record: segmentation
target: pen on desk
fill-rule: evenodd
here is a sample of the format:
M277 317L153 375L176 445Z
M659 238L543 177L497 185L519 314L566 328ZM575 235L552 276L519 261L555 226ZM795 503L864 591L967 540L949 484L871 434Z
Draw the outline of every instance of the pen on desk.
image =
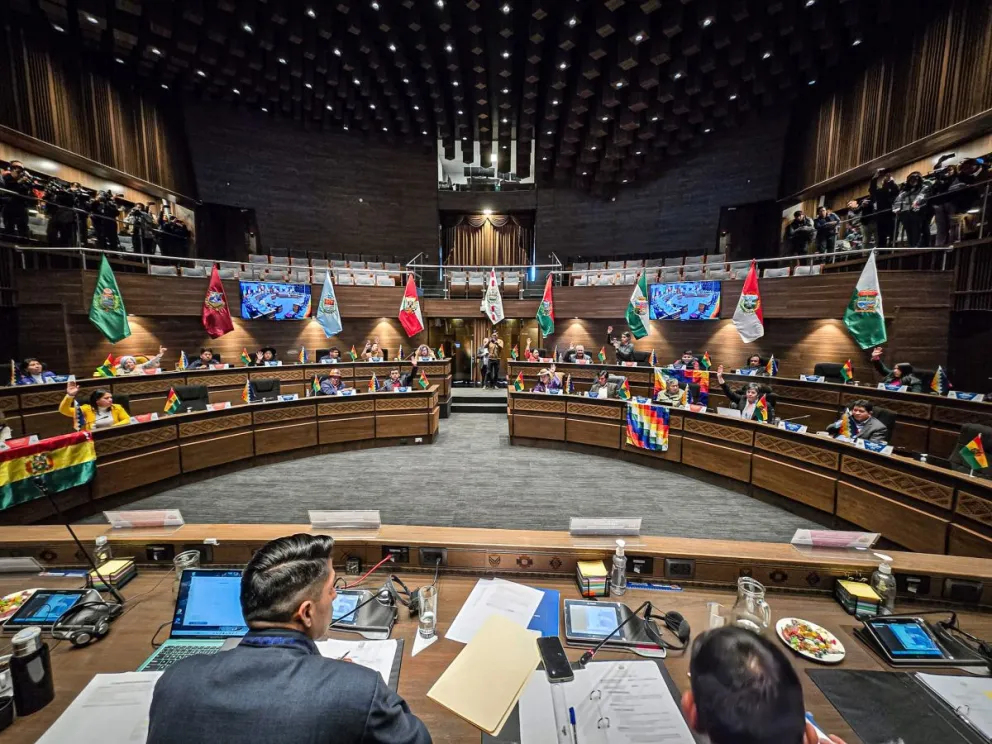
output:
M574 744L578 744L577 734L576 719L575 711L574 707L569 707L569 717L573 735L573 740Z
M342 661L347 660L347 659L350 654L350 650L348 651L347 651L340 657L337 659Z

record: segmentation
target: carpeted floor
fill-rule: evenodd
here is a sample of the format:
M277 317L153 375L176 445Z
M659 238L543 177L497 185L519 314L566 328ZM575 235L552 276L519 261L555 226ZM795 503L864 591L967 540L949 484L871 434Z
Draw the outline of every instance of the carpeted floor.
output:
M179 508L189 523L308 523L307 509L373 508L381 510L382 523L519 529L567 530L569 517L642 516L643 534L764 541L789 541L795 529L819 526L811 521L746 496L690 478L604 457L509 445L506 417L497 415L457 414L441 423L440 437L434 445L384 448L319 456L249 469L172 490L128 505L134 509ZM86 521L104 521L101 515Z

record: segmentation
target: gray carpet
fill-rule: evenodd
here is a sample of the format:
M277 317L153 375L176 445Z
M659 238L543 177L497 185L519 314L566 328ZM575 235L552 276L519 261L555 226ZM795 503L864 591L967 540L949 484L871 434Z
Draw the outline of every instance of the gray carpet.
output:
M796 528L817 528L815 523L746 496L684 476L604 457L509 445L506 416L459 414L442 421L438 440L434 445L385 448L325 455L248 469L168 491L128 505L136 509L179 508L189 523L308 523L307 509L381 509L382 523L516 529L567 530L569 517L642 516L644 534L652 535L766 541L788 541ZM103 522L102 515L85 521Z

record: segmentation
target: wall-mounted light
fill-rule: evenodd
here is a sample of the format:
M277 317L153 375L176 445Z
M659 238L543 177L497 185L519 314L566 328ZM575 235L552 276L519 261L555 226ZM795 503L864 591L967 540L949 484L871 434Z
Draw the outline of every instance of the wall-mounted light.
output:
M485 216L489 216L493 214L492 209L487 208L482 211Z

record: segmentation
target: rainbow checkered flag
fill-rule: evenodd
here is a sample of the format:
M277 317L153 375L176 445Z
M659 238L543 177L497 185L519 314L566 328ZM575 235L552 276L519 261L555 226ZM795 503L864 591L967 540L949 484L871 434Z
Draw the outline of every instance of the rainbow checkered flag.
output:
M755 405L755 411L759 421L767 422L769 418L769 414L768 403L765 395L762 395Z
M78 402L74 401L73 407L74 405L73 425L74 431L80 431L85 430L85 419L83 415L82 410Z
M630 400L632 396L628 380L625 378L622 384L618 387L617 391L619 399L624 400Z
M378 389L378 381L374 372L369 380L368 387L368 392L376 392Z
M658 367L658 358L655 349L652 349L650 359L650 365L653 367Z
M945 395L949 392L950 384L946 373L941 366L938 366L930 385L930 390L939 395Z
M854 374L853 370L853 366L849 358L840 369L840 374L842 378L845 383L853 380Z
M776 376L778 372L779 368L779 364L773 354L766 364L765 370L768 375L772 376Z
M851 439L853 435L853 428L851 422L850 410L846 409L841 416L838 431L838 435Z
M600 349L597 355L597 358L600 363L605 363L607 360L607 358L605 350L605 346Z
M97 368L93 375L95 377L115 377L114 364L112 354L109 354L108 356L101 366Z
M973 470L984 470L988 468L988 460L982 442L980 432L969 442L959 450L959 454L967 465Z
M403 346L399 345L397 354L396 359L396 361L402 361L403 359Z
M712 366L712 362L710 356L707 351L705 351L701 360L701 365L704 370L709 370Z
M184 350L181 350L179 359L176 367L178 371L188 370L188 359L185 354Z
M243 364L249 366L252 360L248 353L246 348L243 349L240 355L240 358Z
M652 396L653 399L657 398L658 394L664 390L666 386L666 379L664 373L660 367L654 367L654 382Z
M254 401L254 394L250 382L247 378L241 397L242 401L246 403L250 403Z
M522 370L514 380L513 385L515 391L519 392L524 390L525 386Z
M430 384L428 379L426 375L422 369L417 380L418 385L423 389L427 389Z
M646 403L630 402L627 407L626 440L628 444L641 448L654 451L667 451L668 447L669 423L669 408L662 406L656 406Z
M305 346L301 346L301 348L298 357L298 363L306 364L308 360L307 354Z
M17 379L16 365L15 360L11 359L10 362L10 380L9 385L14 387L17 383Z
M553 350L552 361L554 362L558 362L558 345L557 342Z
M565 387L565 392L568 394L574 394L575 392L574 386L570 373L566 378Z
M175 389L170 387L170 390L165 403L164 409L163 409L166 414L176 414L181 408L181 402L174 390Z
M321 391L320 384L316 373L312 379L311 387L310 391L312 396L320 395Z

